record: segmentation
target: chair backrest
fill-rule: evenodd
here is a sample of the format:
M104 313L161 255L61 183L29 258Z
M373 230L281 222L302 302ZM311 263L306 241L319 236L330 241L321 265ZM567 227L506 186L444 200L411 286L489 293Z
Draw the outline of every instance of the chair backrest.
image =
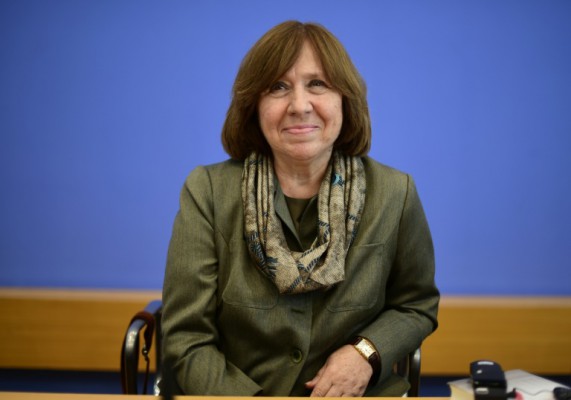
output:
M123 394L138 394L138 381L139 353L147 358L147 372L144 376L148 377L148 355L154 331L155 333L155 357L156 373L153 386L155 395L159 395L159 384L161 377L161 327L162 303L159 299L149 303L142 312L137 313L132 319L129 325L123 342L121 360L121 373ZM394 371L409 382L410 388L407 393L407 397L418 397L420 384L421 352L419 347L395 364ZM147 380L146 377L142 392L146 394ZM141 333L145 342L140 350Z
M121 377L122 389L124 394L138 394L139 368L139 359L140 353L146 360L146 369L144 383L141 392L146 394L147 390L149 373L149 355L153 338L155 338L155 360L156 372L153 387L154 394L158 394L158 385L161 375L161 326L162 304L161 300L156 300L149 303L144 310L139 312L132 318L126 331L122 346L121 357ZM143 341L141 348L141 336Z
M395 364L395 371L409 382L410 386L409 390L407 392L407 397L419 397L420 381L421 357L421 348L419 347Z

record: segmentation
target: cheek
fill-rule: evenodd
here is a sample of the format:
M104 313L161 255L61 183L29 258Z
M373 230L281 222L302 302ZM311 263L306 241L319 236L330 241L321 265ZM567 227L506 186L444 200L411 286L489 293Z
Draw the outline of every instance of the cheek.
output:
M274 125L276 120L276 116L273 107L267 104L261 103L258 108L259 124L262 129L270 127Z
M342 105L341 101L337 102L336 102L332 108L330 118L332 125L336 128L340 130L342 125L343 119L343 114Z

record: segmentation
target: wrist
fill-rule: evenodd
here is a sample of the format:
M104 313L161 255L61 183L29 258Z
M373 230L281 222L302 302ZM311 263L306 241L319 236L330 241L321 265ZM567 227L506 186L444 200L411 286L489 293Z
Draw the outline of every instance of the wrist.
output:
M362 357L369 363L372 368L373 372L369 382L370 385L374 384L378 381L381 371L382 366L381 363L380 355L372 342L365 338L360 336L358 336L349 342Z

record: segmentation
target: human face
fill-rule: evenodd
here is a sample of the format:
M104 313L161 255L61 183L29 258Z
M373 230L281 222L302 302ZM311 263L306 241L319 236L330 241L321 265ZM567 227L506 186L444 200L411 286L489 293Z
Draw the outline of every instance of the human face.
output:
M303 46L297 60L292 67L265 92L261 96L258 106L259 121L261 129L272 151L275 161L287 165L298 163L313 164L320 166L326 164L331 156L334 142L338 137L341 129L343 117L342 112L342 95L334 89L325 77L321 63L310 44L306 42Z

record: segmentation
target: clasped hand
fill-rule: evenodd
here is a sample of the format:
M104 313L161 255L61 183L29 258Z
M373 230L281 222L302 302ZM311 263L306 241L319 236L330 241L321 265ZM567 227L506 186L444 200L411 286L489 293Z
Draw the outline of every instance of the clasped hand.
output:
M312 390L311 397L358 397L363 395L366 389L373 372L371 365L363 358L353 346L349 345L345 345L330 355L324 365L318 372L314 378L305 384L308 389Z

